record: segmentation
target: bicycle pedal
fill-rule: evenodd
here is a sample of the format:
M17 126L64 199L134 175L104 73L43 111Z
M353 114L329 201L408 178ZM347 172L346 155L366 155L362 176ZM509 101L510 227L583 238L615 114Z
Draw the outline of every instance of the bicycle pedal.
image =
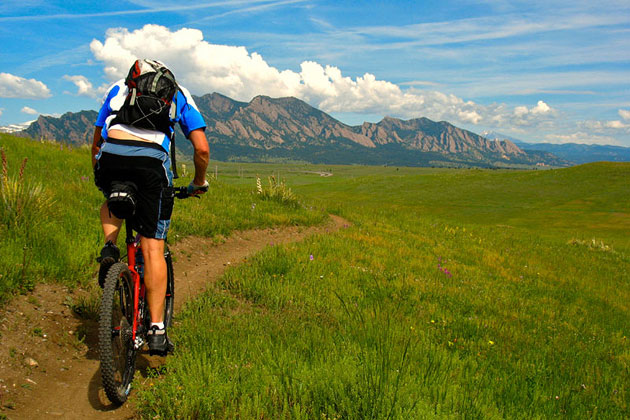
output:
M144 346L145 342L143 338L139 335L138 334L134 343L134 348L135 350L139 350Z

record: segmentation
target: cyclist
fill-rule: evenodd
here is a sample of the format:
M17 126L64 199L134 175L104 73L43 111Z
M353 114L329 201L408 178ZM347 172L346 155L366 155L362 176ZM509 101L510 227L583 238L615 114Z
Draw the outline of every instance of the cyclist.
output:
M191 95L185 88L177 85L172 110L162 119L169 119L158 126L168 128L164 130L142 128L119 118L124 113L121 109L129 106L131 96L136 97L135 84L129 82L130 78L154 69L170 74L174 84L174 76L163 64L155 60L136 60L126 79L122 79L112 85L104 97L95 125L92 149L92 160L95 176L95 183L107 198L111 192L112 181L135 183L137 188L135 214L130 218L134 229L141 235L141 246L145 264L144 279L152 326L146 335L150 351L165 354L171 345L163 321L167 276L167 270L164 255L164 243L168 232L173 205L171 164L169 154L174 123L179 123L183 132L193 145L195 175L188 187L189 194L204 194L209 187L205 176L209 158L209 148L205 133L206 124ZM120 252L115 244L123 221L112 215L105 201L101 207L100 214L105 243L100 255L99 284L103 287L104 278L110 266L120 258Z

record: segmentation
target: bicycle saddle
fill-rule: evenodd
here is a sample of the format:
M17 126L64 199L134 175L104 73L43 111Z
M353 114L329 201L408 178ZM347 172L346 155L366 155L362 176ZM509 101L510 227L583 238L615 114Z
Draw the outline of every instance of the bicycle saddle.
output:
M136 204L136 198L135 196L138 190L137 186L133 182L125 181L113 181L111 184L111 192L107 199L107 204L110 212L116 217L120 219L127 219L131 217L135 214Z

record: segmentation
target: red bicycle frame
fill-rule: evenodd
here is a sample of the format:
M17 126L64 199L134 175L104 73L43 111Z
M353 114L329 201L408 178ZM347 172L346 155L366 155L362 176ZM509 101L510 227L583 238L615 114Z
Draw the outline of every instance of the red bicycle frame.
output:
M133 309L132 335L132 339L135 348L139 346L136 340L138 328L138 325L143 322L140 318L139 307L140 298L144 299L146 291L144 283L140 275L136 269L136 256L138 251L141 252L139 235L134 238L129 236L130 230L128 228L127 245L127 257L128 267L132 274L133 287L134 291L133 296Z

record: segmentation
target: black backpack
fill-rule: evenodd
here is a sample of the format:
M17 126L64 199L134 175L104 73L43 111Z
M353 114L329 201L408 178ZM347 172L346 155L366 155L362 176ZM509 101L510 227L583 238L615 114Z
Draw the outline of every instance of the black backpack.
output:
M171 151L174 175L177 179L175 156L174 132L173 127L177 109L176 104L176 99L179 88L172 72L160 62L148 59L136 60L125 80L129 93L122 106L111 124L124 124L139 128L164 132L171 139Z

